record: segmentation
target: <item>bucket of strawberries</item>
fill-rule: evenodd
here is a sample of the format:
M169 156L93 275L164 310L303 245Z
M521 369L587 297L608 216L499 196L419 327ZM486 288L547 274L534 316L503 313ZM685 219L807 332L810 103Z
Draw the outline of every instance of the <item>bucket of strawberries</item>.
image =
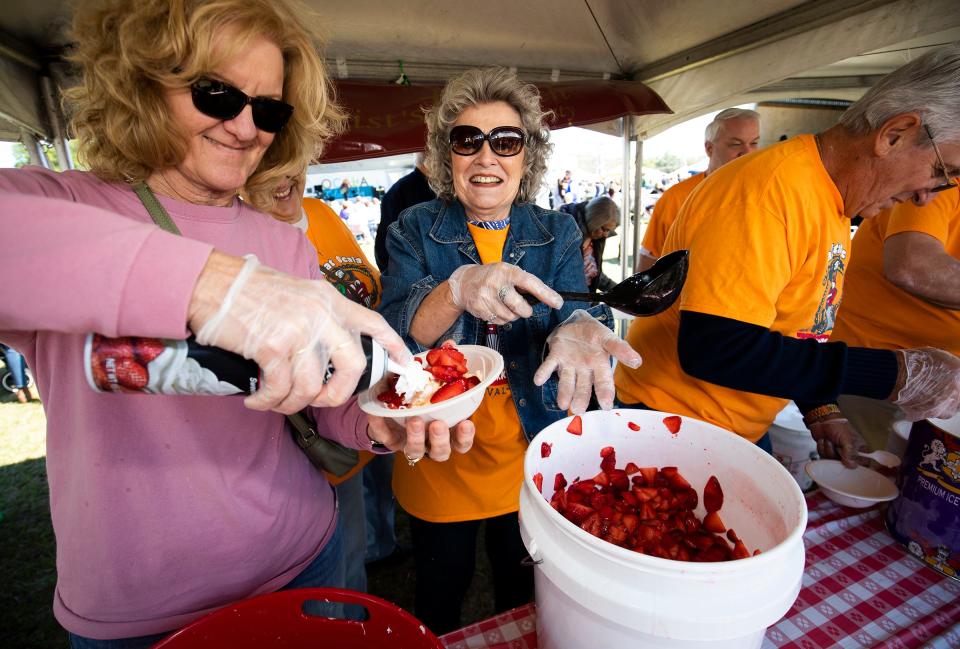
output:
M807 516L806 503L795 480L772 456L735 434L699 420L652 411L622 409L590 412L554 423L539 434L527 450L520 508L521 534L535 564L538 646L542 649L570 649L591 646L672 647L760 647L766 628L785 614L799 594L804 562L803 534Z

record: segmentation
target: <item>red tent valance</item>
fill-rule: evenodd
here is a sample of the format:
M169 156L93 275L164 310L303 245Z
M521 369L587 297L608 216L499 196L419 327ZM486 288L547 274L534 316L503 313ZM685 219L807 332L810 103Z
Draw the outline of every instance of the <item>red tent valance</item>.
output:
M337 81L338 101L349 111L350 119L346 132L329 143L320 162L341 162L420 151L423 147L426 135L422 109L438 101L443 84L419 84L407 86L372 82ZM672 112L659 96L641 82L586 80L538 84L544 107L554 112L551 128L585 125L607 121L628 115L640 115Z

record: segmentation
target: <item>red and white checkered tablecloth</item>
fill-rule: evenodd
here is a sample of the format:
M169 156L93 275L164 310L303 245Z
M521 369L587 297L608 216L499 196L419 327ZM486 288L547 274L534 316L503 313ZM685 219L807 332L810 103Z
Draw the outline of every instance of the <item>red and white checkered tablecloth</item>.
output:
M795 603L783 618L767 631L762 649L817 649L882 647L892 649L920 648L953 649L960 647L960 583L938 573L907 554L884 529L879 509L859 510L839 507L818 492L807 497L809 520L803 538L806 549L806 562L801 591ZM537 649L535 605L529 604L443 636L441 640L447 649Z

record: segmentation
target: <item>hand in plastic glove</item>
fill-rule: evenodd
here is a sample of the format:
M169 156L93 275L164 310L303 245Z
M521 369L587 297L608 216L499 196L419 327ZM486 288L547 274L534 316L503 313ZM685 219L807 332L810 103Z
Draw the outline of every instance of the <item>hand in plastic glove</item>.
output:
M575 415L584 412L589 404L591 390L595 391L601 409L612 409L615 392L610 356L614 356L620 362L633 368L640 367L641 356L626 342L584 310L577 310L550 334L547 340L549 354L534 375L534 383L539 386L544 384L556 370L559 376L558 402L559 408L570 409Z
M425 457L438 462L448 460L452 451L465 454L472 446L475 434L474 424L469 420L465 420L450 429L443 421L435 420L426 425L420 417L409 417L403 427L392 419L373 416L368 416L368 435L371 440L382 444L394 451L401 451L409 461L416 462Z
M948 352L932 348L898 350L897 354L900 362L902 382L898 379L898 385L893 394L897 397L891 401L901 408L910 422L928 418L949 418L956 414L960 406L960 358Z
M533 312L532 308L516 289L521 289L553 308L560 308L563 303L562 298L535 276L511 264L499 262L490 264L471 264L457 267L447 281L454 306L463 310L484 321L502 324L521 318L529 318Z
M411 357L402 340L380 315L345 298L326 281L301 279L261 266L254 256L247 256L246 261L214 251L197 282L189 307L188 322L199 343L219 347L253 360L259 365L262 375L261 387L243 402L251 409L294 413L306 406L339 406L352 395L365 366L365 357L360 346L359 335L364 333L379 342L398 363L406 364ZM324 378L328 363L332 363L335 373L325 385Z
M869 463L869 459L858 456L858 452L868 450L868 445L859 434L842 415L830 416L808 424L808 429L816 442L818 454L824 459L839 459L847 468L855 468L861 464L865 465Z

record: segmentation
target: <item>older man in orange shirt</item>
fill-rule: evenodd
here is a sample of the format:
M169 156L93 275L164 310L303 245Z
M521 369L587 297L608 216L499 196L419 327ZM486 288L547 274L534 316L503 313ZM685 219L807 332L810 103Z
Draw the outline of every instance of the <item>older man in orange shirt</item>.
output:
M893 401L912 419L953 416L960 408L960 359L947 351L929 348L888 350L829 342L842 295L850 245L850 219L857 214L869 219L898 203L928 204L960 169L960 105L956 100L956 80L960 75L960 42L920 56L885 77L841 116L839 124L819 134L799 136L731 162L706 179L686 201L668 234L663 252L689 249L690 270L678 304L657 316L634 319L626 339L645 358L637 369L618 365L615 376L618 400L623 404L682 414L711 422L764 446L765 431L790 398L798 403L822 457L840 456L849 467L855 465L858 439L834 403L840 393Z
M665 191L656 204L635 262L635 271L639 272L651 266L662 253L666 235L687 197L702 180L725 164L758 148L760 136L759 113L750 109L730 108L720 112L706 128L704 147L709 159L708 169L682 181Z

